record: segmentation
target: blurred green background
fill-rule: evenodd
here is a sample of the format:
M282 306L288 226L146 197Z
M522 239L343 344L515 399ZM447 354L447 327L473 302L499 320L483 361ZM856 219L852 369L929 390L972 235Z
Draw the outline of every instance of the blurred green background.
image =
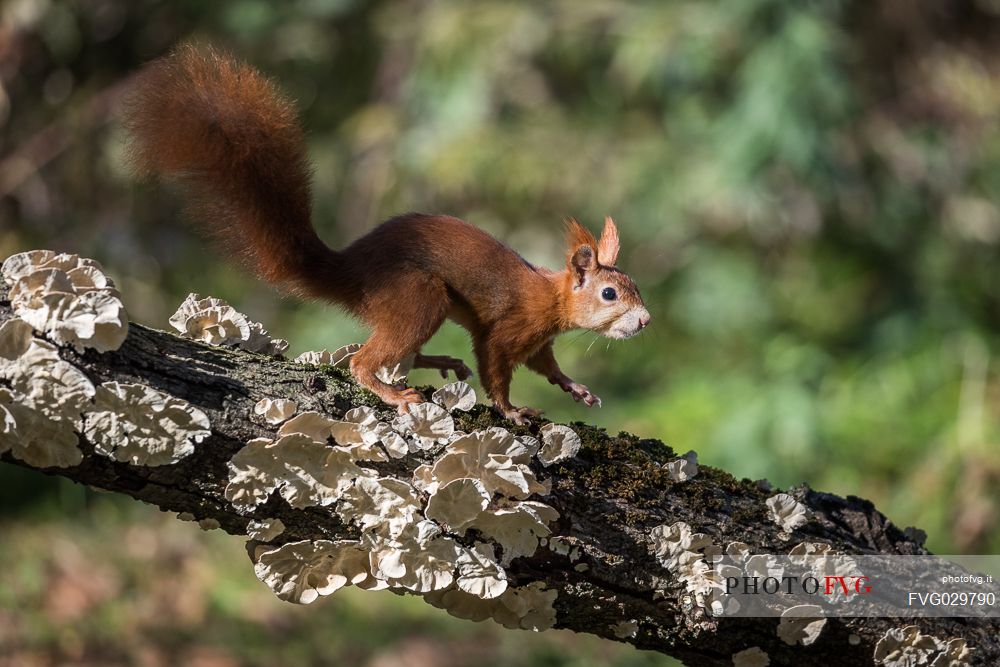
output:
M178 199L164 188L132 184L122 165L122 133L115 120L117 97L131 71L185 39L223 44L271 75L299 102L315 166L315 226L331 244L342 245L391 215L410 210L453 213L488 229L538 264L561 264L561 218L573 215L596 230L605 213L616 217L624 240L619 265L636 277L653 315L653 326L637 339L611 343L590 334L565 336L556 347L565 371L603 396L604 409L588 411L528 372L514 379L513 400L544 408L554 420L581 419L658 438L735 474L870 498L900 526L920 525L938 553L996 553L1000 547L1000 337L1000 1L817 0L454 2L423 0L233 0L4 0L0 13L0 256L40 246L98 258L118 282L134 321L161 328L188 291L223 297L292 342L291 354L363 340L364 332L333 308L287 300L220 260L180 221ZM237 539L198 531L154 511L4 466L0 470L0 664L7 665L547 665L669 665L671 661L607 642L556 633L535 635L458 622L411 599L349 592L306 611L277 602L253 577ZM465 333L449 324L429 344L428 351L472 358ZM424 370L414 380L440 383Z

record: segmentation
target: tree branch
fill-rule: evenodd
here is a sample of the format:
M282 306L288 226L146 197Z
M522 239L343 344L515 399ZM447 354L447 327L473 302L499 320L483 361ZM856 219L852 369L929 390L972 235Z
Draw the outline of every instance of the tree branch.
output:
M914 554L926 552L862 498L842 498L801 487L791 493L812 511L815 518L789 536L770 518L764 501L773 494L766 484L737 479L720 470L702 466L695 478L674 482L663 464L676 456L664 443L623 433L616 436L578 422L572 425L583 441L576 457L546 468L535 459L530 466L539 480L551 482L551 493L542 499L560 514L550 526L554 539L530 556L515 558L505 569L511 587L540 582L555 592L556 626L597 635L677 657L692 666L733 665L733 654L757 646L770 657L770 664L824 667L872 665L876 642L892 627L915 624L923 633L944 639L960 636L974 649L968 664L1000 665L1000 649L995 622L972 619L921 619L905 622L874 618L829 619L816 641L808 646L789 646L776 635L777 618L713 618L691 603L683 588L652 554L649 533L656 526L683 521L718 544L745 542L753 553L787 553L792 545L804 541L829 543L836 552L863 554ZM140 383L189 402L209 416L212 434L176 464L152 467L115 462L81 437L83 459L78 466L42 470L97 488L120 493L162 508L213 522L232 535L246 536L250 520L280 519L286 528L271 545L308 540L357 539L359 530L339 519L334 506L294 509L276 493L252 511L238 512L225 496L231 458L255 437L275 438L275 428L254 415L253 406L263 397L295 400L300 411L312 410L337 419L354 406L372 406L387 421L393 416L374 396L358 387L345 371L327 366L312 367L228 348L210 346L133 324L122 347L109 353L61 348L59 356L84 372L94 385L104 382ZM538 435L539 423L517 428L480 404L467 413L455 413L455 428L468 432L500 425L516 435ZM368 464L382 475L410 481L417 466L435 461L431 451L418 451L401 458ZM0 325L12 316L5 289L0 282ZM30 467L7 452L2 461Z

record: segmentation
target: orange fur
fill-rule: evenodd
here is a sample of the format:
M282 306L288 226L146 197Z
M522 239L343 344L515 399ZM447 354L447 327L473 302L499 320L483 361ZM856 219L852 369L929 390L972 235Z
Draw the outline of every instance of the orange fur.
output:
M139 75L125 110L132 162L139 175L156 175L177 181L186 189L191 217L229 250L242 256L261 278L302 295L335 301L370 325L373 333L351 362L351 370L360 383L399 409L423 399L413 390L390 386L377 379L376 371L418 351L448 317L470 331L483 385L497 409L518 422L535 411L513 408L508 397L513 368L524 362L581 400L597 399L560 372L551 351L551 339L587 320L608 327L598 294L603 285L614 285L623 294L614 312L641 307L641 299L627 275L597 264L597 255L617 255L617 233L606 230L600 242L576 221L567 222L568 257L566 270L552 271L532 266L507 246L467 222L449 216L409 214L389 220L338 252L329 248L316 235L310 219L310 167L293 105L264 77L254 69L216 51L186 46L149 66ZM468 371L458 359L417 355L418 365L462 373Z

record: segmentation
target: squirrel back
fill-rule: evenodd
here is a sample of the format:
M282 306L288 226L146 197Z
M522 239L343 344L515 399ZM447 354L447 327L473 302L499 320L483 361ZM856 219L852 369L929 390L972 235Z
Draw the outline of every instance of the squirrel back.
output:
M310 169L304 139L293 104L270 81L254 69L212 48L186 45L147 66L138 75L125 102L125 125L130 134L129 159L138 176L156 176L179 183L186 191L187 212L193 220L228 252L238 256L261 278L303 296L313 296L343 302L350 299L350 278L338 255L318 238L311 223Z

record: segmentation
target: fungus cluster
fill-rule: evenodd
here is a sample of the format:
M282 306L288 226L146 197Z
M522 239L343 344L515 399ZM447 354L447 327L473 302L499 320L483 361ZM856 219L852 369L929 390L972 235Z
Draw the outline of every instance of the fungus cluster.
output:
M739 602L722 594L726 578L733 577L783 578L785 570L776 556L768 554L750 554L749 544L734 541L721 548L705 534L693 532L690 526L683 521L654 527L650 532L651 551L658 562L675 576L691 596L691 608L702 608L717 616L738 611ZM782 615L777 634L785 643L809 645L817 639L825 624L820 607L813 605L801 605L786 609ZM827 558L814 557L829 555L830 545L804 542L793 548L790 553L802 565L807 565L821 576L826 574L841 575L854 574L854 561L848 557ZM740 658L752 665L757 656L749 654Z
M187 402L139 384L105 383L96 387L80 369L60 357L57 345L71 346L79 352L89 348L101 352L117 349L124 341L128 327L126 314L114 285L95 261L73 255L37 250L11 256L0 266L15 316L0 326L0 378L8 385L0 390L0 453L9 451L14 457L39 467L71 467L83 460L77 433L81 433L91 440L99 454L141 465L161 465L174 462L193 452L193 445L208 435L208 417Z
M15 318L27 323L33 329L58 345L70 345L80 352L86 347L102 352L117 349L125 339L128 329L128 318L119 294L111 280L96 261L71 254L60 254L47 250L36 250L9 256L0 269L9 288L8 296ZM20 340L24 340L24 331L21 327ZM4 338L12 337L9 332Z
M84 414L84 434L94 446L96 452L119 461L135 465L156 466L172 464L193 453L195 445L210 435L208 416L183 400L141 384L106 382L97 388L93 403Z
M254 321L236 310L222 299L211 297L203 297L191 292L169 319L169 323L184 337L214 345L235 346L247 351L277 356L282 354L288 347L288 342L282 339L272 339L262 324Z
M964 639L955 638L945 641L932 636L923 635L917 626L912 625L888 630L876 645L874 653L875 664L887 667L910 667L914 665L926 665L930 667L969 667L971 651Z
M534 582L522 587L509 587L496 598L484 599L455 588L438 591L424 595L424 599L433 606L444 609L450 614L456 617L477 622L491 619L507 628L540 631L551 628L556 623L556 612L554 604L558 591L546 588L543 582Z
M347 367L349 360L355 353L361 349L361 344L351 344L341 347L332 352L327 350L315 351L307 351L297 356L293 362L314 366L329 365L336 367Z
M652 544L652 552L659 563L669 571L674 574L692 596L695 605L702 608L712 608L714 613L722 613L723 608L718 600L709 600L712 593L724 588L724 577L705 560L708 557L721 555L724 551L705 534L693 532L686 522L676 522L655 527L648 533Z
M424 595L428 601L463 617L492 618L511 627L542 629L555 623L554 601L557 592L538 585L510 588L504 567L517 557L533 554L559 514L551 507L529 497L549 493L549 486L537 480L529 464L540 446L533 437L518 438L500 427L469 433L457 432L450 410L467 410L475 405L475 393L465 382L457 382L438 389L433 401L410 406L409 412L386 423L370 407L353 408L338 421L313 412L303 412L282 423L274 439L254 439L231 459L226 497L239 511L252 511L276 491L294 507L332 505L339 518L357 531L357 539L292 542L279 546L255 545L256 575L282 599L305 604L348 585L401 589ZM413 452L437 454L433 462L417 467L411 482L381 475L369 464L399 458ZM257 538L264 535L258 527L250 526Z

